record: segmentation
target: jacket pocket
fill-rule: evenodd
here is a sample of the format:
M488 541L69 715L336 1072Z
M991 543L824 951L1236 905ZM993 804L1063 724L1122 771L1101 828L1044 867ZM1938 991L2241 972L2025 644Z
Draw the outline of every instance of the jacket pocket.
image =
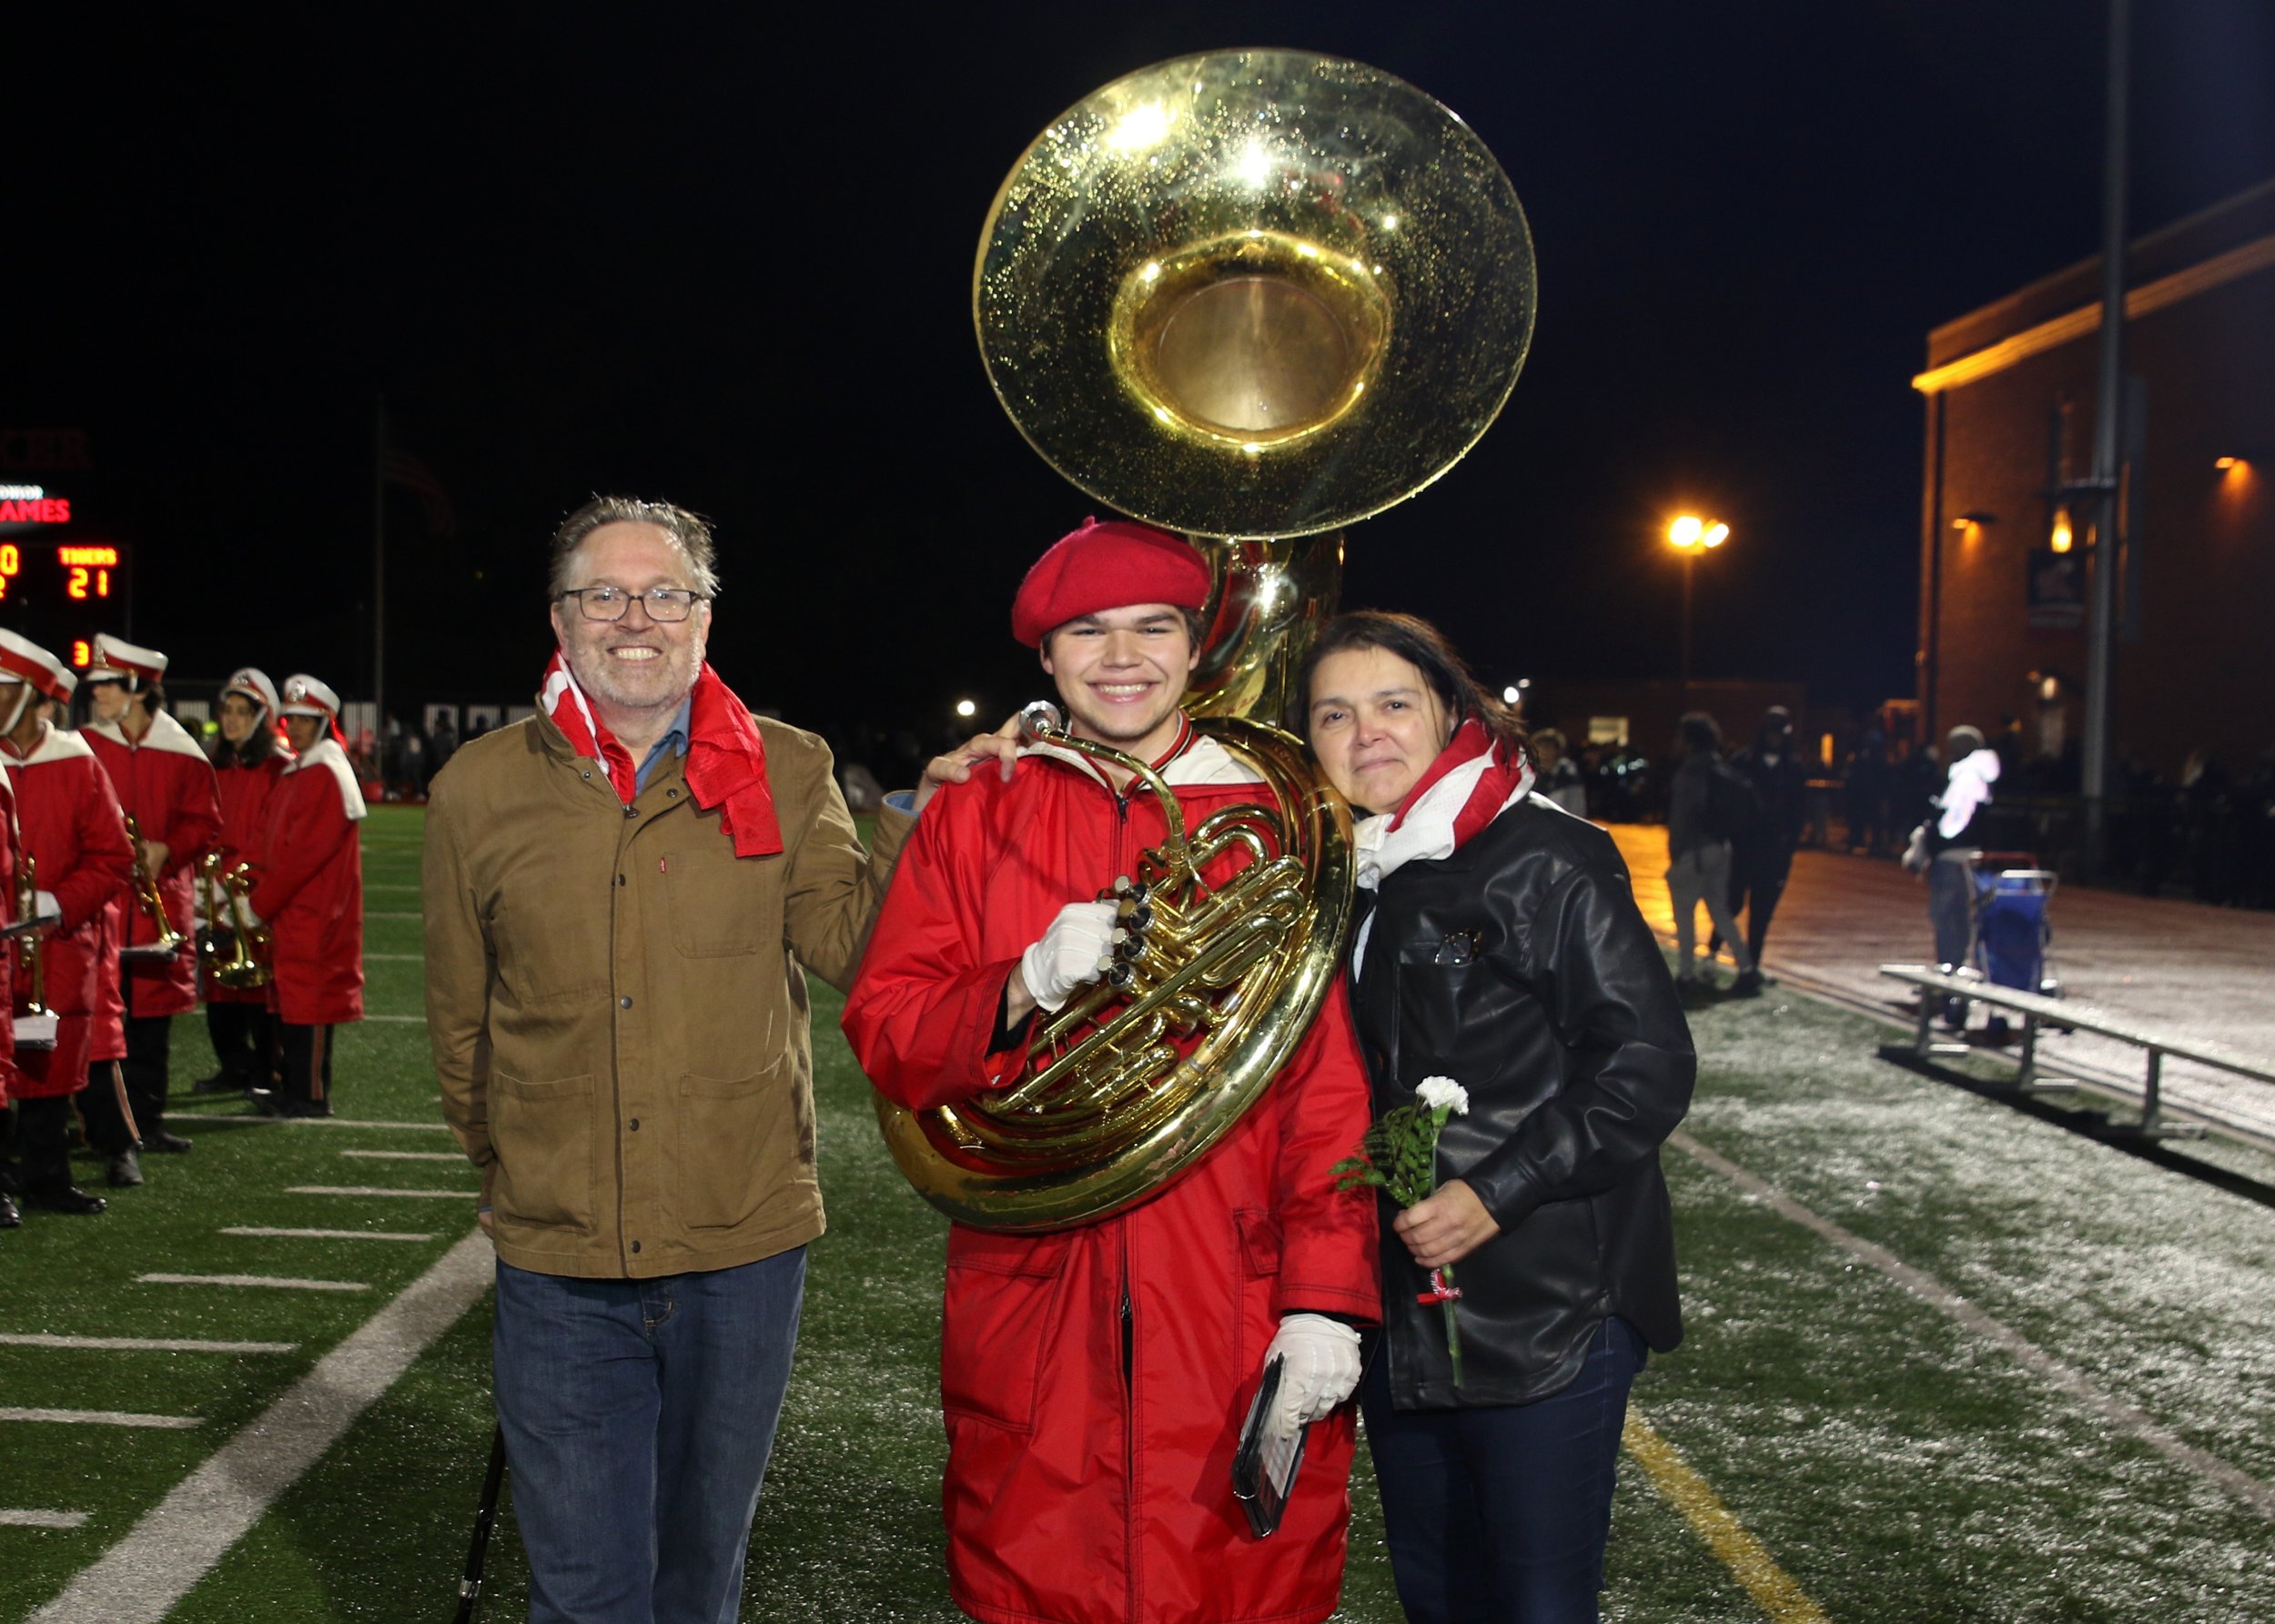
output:
M1023 1434L1034 1431L1040 1376L1064 1313L1065 1275L1072 1244L1069 1234L1026 1236L990 1233L956 1224L950 1229L942 1341L941 1385L944 1410Z
M783 940L780 857L733 858L723 838L706 823L701 837L717 843L719 850L698 849L672 852L665 859L664 877L673 946L681 956L693 958L733 957L756 953Z
M815 1131L812 1099L791 1062L786 1059L740 1079L717 1079L691 1074L682 1077L678 1091L679 1155L675 1213L681 1224L689 1230L731 1229L753 1221L769 1202L799 1186L814 1187Z
M1234 1213L1240 1250L1237 1317L1233 1338L1233 1367L1244 1373L1256 1370L1279 1326L1283 1232L1272 1215L1262 1209L1240 1208Z
M490 1084L490 1133L497 1158L492 1191L495 1217L501 1226L571 1229L588 1234L592 1228L597 1200L598 1138L593 1128L594 1079L589 1074L552 1081L529 1082L493 1070Z

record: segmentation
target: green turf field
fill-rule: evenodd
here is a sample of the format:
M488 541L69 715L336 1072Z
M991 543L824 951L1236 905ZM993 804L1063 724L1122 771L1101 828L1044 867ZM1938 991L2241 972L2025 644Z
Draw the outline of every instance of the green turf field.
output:
M1677 1209L1690 1340L1643 1375L1617 1508L1605 1616L1620 1620L2275 1620L2275 1162L2231 1145L2143 1157L1873 1057L1885 1031L1861 1017L1780 994L1699 1014L1703 1084L1684 1138L1665 1155ZM148 1183L93 1220L35 1215L0 1239L0 1335L263 1343L263 1352L0 1345L0 1406L10 1411L107 1411L191 1423L167 1427L0 1418L0 1619L39 1613L232 1437L266 1415L270 1427L243 1458L267 1459L295 1417L269 1408L467 1236L475 1177L438 1123L419 1014L418 813L380 808L365 827L369 1009L375 1019L339 1035L337 1106L348 1124L265 1124L233 1101L180 1107L196 1155L147 1160ZM746 1619L952 1620L939 1565L935 1341L944 1225L905 1187L877 1143L864 1085L834 1033L835 994L816 987L824 1170L832 1230L814 1249L799 1365L751 1548ZM169 1616L196 1621L448 1619L488 1438L486 1297L449 1321L308 1470L280 1488L248 1532L205 1565L194 1518L128 1545L49 1617L132 1618L138 1585L193 1580ZM1364 1472L1343 1619L1398 1620ZM486 1618L519 1617L525 1582L509 1518L495 1546ZM361 1290L143 1283L153 1273L317 1279ZM210 1069L201 1021L176 1023L177 1087ZM421 1240L227 1235L225 1227L346 1230ZM295 1187L442 1192L402 1196L294 1193Z

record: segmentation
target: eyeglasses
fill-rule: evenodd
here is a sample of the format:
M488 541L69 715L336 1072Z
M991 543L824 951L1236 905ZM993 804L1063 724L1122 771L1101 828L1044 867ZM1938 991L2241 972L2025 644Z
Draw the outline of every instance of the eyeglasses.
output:
M590 620L612 622L625 619L631 601L641 600L651 620L666 624L688 620L693 605L704 596L687 589L657 587L638 594L607 585L564 590L560 596L577 600L582 617Z

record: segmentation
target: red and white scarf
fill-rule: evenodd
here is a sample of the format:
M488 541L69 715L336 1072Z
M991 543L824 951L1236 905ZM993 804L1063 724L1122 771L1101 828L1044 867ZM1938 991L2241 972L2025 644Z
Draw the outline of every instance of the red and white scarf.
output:
M699 808L721 808L721 830L732 839L737 858L780 853L784 846L766 777L763 742L748 711L705 661L691 691L684 778ZM621 802L629 806L636 799L639 764L592 711L558 649L545 669L540 704L579 755L599 762Z
M1358 884L1371 890L1407 862L1448 857L1509 806L1531 792L1535 776L1532 765L1495 741L1477 719L1466 720L1394 812L1364 818L1357 826Z

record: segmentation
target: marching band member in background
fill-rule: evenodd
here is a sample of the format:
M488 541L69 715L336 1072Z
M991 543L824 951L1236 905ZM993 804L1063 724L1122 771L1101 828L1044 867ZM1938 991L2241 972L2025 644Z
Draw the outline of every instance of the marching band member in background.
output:
M54 728L49 717L68 702L78 681L54 655L11 630L0 629L0 719L9 722L0 745L15 778L23 852L35 865L41 913L59 913L58 924L43 938L44 1003L59 1018L53 1049L18 1049L16 1094L24 1159L24 1195L32 1205L73 1215L101 1213L106 1203L73 1185L66 1155L70 1101L87 1087L106 909L128 892L134 856L116 793L91 748L76 734ZM122 1153L132 1162L131 1140Z
M0 770L0 916L16 920L20 868L20 841L13 782L7 771ZM15 1049L13 1022L0 1024L0 1112L5 1112L14 1091L21 1091L13 1059ZM15 1197L17 1187L14 1163L0 1161L0 1228L17 1228L22 1219ZM13 1012L16 952L12 940L0 946L0 1011ZM5 722L7 706L24 703L29 691L19 682L14 691L0 690L0 720ZM5 752L0 751L0 768L5 767Z
M178 1154L190 1150L191 1142L164 1130L173 1016L196 1008L197 959L189 945L198 925L194 893L197 865L221 829L215 772L195 739L165 708L166 655L103 633L94 639L92 665L85 677L94 719L80 732L107 773L139 842L136 856L149 887L139 882L119 909L119 979L123 1001L123 1077L143 1151ZM157 951L159 925L142 893L154 886L165 923L183 940L176 952ZM119 1125L106 1124L113 1139ZM99 1085L89 1104L102 1099Z
M297 760L282 770L269 804L250 903L271 929L276 1011L280 1028L281 1066L275 1090L256 1089L256 1101L273 1115L325 1116L332 1115L332 1027L362 1019L362 890L357 827L367 810L338 728L340 701L333 689L312 676L294 675L284 684L280 713Z
M282 775L294 758L278 730L281 700L272 681L258 668L242 668L231 676L219 699L219 738L213 751L222 825L213 849L220 855L219 874L258 858L269 805ZM236 988L220 985L208 975L202 978L207 1028L220 1070L195 1085L198 1094L236 1093L273 1085L277 1069L276 1029L269 987ZM230 920L225 895L217 909L225 924Z

